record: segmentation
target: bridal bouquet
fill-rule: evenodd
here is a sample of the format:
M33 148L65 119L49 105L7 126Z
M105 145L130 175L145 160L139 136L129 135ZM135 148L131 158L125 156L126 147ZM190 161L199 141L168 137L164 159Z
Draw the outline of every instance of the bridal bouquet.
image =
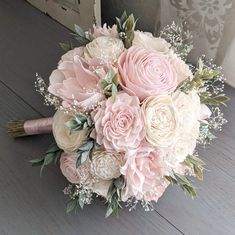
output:
M135 29L136 23L134 16L124 13L121 18L117 18L117 24L109 28L105 23L103 27L94 26L93 30L85 32L77 25L75 37L81 46L75 47L70 43L60 45L68 52L61 57L56 69L51 74L48 87L42 78L37 74L37 89L45 98L46 104L55 106L56 111L54 117L34 121L10 122L9 127L9 132L16 136L46 132L52 131L55 141L42 158L31 160L32 165L41 165L42 169L54 162L58 162L62 173L68 179L68 185L63 191L69 198L67 206L67 212L91 203L94 195L104 197L107 205L106 217L112 214L117 215L120 208L124 205L134 208L139 202L147 212L152 209L152 202L157 202L170 184L178 185L181 189L192 197L196 196L196 191L191 182L192 176L202 179L203 175L204 162L200 159L195 149L196 145L202 145L209 144L214 138L213 131L219 130L226 121L218 106L225 103L228 99L223 93L224 79L221 69L203 57L199 58L196 66L187 63L187 56L192 48L192 40L190 32L175 23L165 27L157 38L148 32L143 32Z

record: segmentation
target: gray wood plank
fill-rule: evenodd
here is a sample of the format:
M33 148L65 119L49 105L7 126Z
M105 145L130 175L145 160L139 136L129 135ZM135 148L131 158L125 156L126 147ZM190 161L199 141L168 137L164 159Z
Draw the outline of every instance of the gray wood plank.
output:
M35 90L34 85L36 72L42 75L47 81L52 70L56 67L60 57L65 52L59 47L59 42L65 42L73 38L69 35L70 31L47 16L23 0L14 0L10 1L6 0L0 0L0 28L2 33L0 35L0 49L1 53L0 60L0 68L1 72L0 79L2 81L17 93L32 106L37 108L42 114L47 115L49 111L43 104L43 99L39 95L35 96Z
M0 149L1 147L0 167L0 234L4 234L17 235L21 234L28 235L66 235L68 234L73 235L78 234L82 235L93 234L102 235L106 234L113 235L143 234L176 235L181 233L155 212L146 213L142 210L135 210L130 213L127 209L123 209L120 219L110 218L106 220L104 217L105 211L104 205L97 198L92 205L88 206L77 214L65 214L65 207L66 198L61 191L67 184L65 179L60 173L58 168L54 167L45 170L42 178L39 177L39 169L33 168L29 165L28 160L43 153L51 141L50 136L42 136L23 138L17 140L13 140L8 137L5 130L6 122L11 119L34 118L38 117L38 113L33 110L13 93L0 83L0 107L1 111L0 122Z

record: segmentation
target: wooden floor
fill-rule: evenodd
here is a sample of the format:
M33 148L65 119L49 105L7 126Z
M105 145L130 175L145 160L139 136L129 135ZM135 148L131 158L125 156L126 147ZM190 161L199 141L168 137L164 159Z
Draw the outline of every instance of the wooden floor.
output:
M39 72L43 76L47 78L56 65L62 52L58 45L59 41L66 41L69 37L69 31L22 0L0 0L0 7L0 146L0 235L96 235L175 235L179 234L206 235L235 235L235 90L227 86L227 93L232 98L225 111L226 116L229 122L220 134L213 145L204 150L200 151L207 165L204 183L195 182L198 188L199 197L193 200L184 195L182 191L174 187L170 187L159 201L154 212L146 213L140 208L132 212L124 209L119 220L114 218L104 219L105 207L99 201L76 214L65 214L65 207L66 198L61 191L66 185L66 181L56 168L45 171L42 177L39 176L39 169L31 168L27 160L40 156L46 149L51 140L51 136L43 136L13 140L8 137L5 130L6 122L12 119L25 119L51 115L53 111L42 104L42 99L34 90L35 72Z

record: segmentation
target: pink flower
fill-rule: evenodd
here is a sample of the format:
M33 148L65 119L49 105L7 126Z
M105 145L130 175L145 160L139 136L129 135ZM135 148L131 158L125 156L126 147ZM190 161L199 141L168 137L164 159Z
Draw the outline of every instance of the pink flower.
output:
M117 28L118 27L114 24L112 27L108 26L108 28L106 22L103 26L103 27L93 25L93 29L94 31L92 35L95 38L102 36L106 36L111 37L119 38Z
M103 145L107 149L114 149L119 152L125 151L129 148L134 148L138 147L140 143L143 139L145 135L145 131L144 131L142 114L139 101L136 96L131 96L123 92L117 94L115 98L111 97L105 102L103 107L98 110L94 117L95 126L96 134L96 140L98 144Z
M53 71L49 79L50 81L49 92L62 99L62 104L65 108L71 105L75 105L80 108L88 110L95 106L99 101L103 99L103 96L98 86L99 78L97 75L89 70L89 66L82 57L83 52L83 48L76 48L63 55L57 69Z
M124 201L133 196L140 200L153 201L151 200L157 201L161 196L165 190L168 184L164 177L165 171L165 167L160 155L160 152L153 147L145 143L137 149L133 150L127 151L125 156L127 160L125 165L121 169L121 174L125 175L126 187L123 197Z
M189 79L191 80L193 79L193 75L188 65L179 57L171 51L170 56L170 61L174 68L177 74L178 79L178 83L180 83L184 81L185 79Z
M78 183L85 184L89 184L91 180L90 167L90 165L88 161L84 163L76 169L76 162L78 157L77 153L69 154L63 153L60 158L60 168L62 172L62 174L66 177L68 181L75 184L80 184Z
M154 96L164 94L168 94L175 90L178 84L177 81L177 75L175 70L171 64L167 57L156 51L151 49L146 49L134 46L133 46L121 54L118 61L119 67L120 78L120 83L124 90L129 94L134 94L139 97L140 101L142 101L146 98L150 96Z

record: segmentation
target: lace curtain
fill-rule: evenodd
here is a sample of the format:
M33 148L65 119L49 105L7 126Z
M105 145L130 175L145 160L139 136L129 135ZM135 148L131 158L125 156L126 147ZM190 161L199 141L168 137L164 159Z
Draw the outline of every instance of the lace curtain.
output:
M186 27L192 31L193 31L195 48L191 53L190 58L192 62L195 62L198 57L202 54L206 54L209 58L213 58L215 62L222 65L229 84L235 87L235 65L234 67L235 59L235 0L161 0L161 11L160 24L163 26L170 23L174 20L182 20L186 22Z

